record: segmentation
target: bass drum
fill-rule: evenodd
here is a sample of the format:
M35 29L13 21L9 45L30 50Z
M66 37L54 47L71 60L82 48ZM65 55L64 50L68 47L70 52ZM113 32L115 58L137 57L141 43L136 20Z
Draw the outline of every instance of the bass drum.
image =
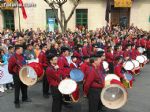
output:
M61 81L58 87L58 89L63 96L63 101L69 103L75 103L79 101L79 89L76 82L74 80L70 79L65 79Z
M120 79L117 75L113 74L109 74L111 75L107 75L105 79L105 86L102 91L101 94L101 100L104 106L105 106L110 109L118 109L125 105L127 101L127 92L126 90L120 81Z
M39 63L33 62L29 64L25 66L24 66L20 69L19 74L20 79L24 84L28 86L32 86L32 85L36 84L37 81L41 79L42 79L43 75L44 75L44 71L41 64Z

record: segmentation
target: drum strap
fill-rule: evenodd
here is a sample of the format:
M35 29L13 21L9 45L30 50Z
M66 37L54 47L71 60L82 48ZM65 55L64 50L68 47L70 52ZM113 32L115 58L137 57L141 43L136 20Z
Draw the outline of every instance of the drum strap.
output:
M21 66L26 64L24 57L22 62L20 62L16 55L15 53L14 56L16 60L18 66L21 67L23 67Z

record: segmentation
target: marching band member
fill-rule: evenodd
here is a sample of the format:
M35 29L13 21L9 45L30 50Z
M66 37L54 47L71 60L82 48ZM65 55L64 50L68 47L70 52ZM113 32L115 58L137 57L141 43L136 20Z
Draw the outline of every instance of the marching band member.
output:
M84 89L84 95L87 96L89 101L88 100L89 104L89 112L99 112L97 111L102 110L103 106L99 96L101 93L102 89L104 86L104 77L101 71L100 70L100 63L102 63L104 55L104 52L98 51L100 52L96 54L96 55L91 58L90 63L91 64L88 70L87 78L85 82Z
M113 63L114 57L112 46L109 46L107 51L106 54L106 60L109 64L109 73L113 73L114 71L114 67Z
M116 61L115 65L114 70L114 73L119 77L121 78L119 79L125 79L125 75L124 77L122 69L123 67L123 57L122 56L118 56L116 59L115 63Z
M40 53L38 59L39 57L39 63L41 63L43 67L43 68L45 71L48 65L47 64L46 52L47 50L47 46L48 45L44 44L41 46L42 50ZM49 86L46 75L44 73L43 80L43 97L48 98L49 98Z
M70 67L71 69L78 68L77 59L77 57L75 56L71 56L71 60L72 60L70 64Z
M20 94L20 90L21 88L22 96L22 101L25 102L31 102L31 99L28 98L27 91L27 86L23 84L20 80L19 75L19 70L20 70L22 66L26 64L25 60L22 54L23 53L23 49L22 46L18 45L16 45L15 48L15 54L11 56L9 60L8 67L9 73L13 75L14 84L15 92L14 90L15 97L14 101L15 105L16 108L20 108L20 103L19 98Z
M62 73L63 76L68 77L71 69L70 68L69 64L66 57L70 56L69 55L69 51L71 50L67 47L61 47L61 55L58 59L58 64L59 68L63 71L63 75Z
M87 71L89 67L90 57L88 56L84 56L83 58L83 62L80 66L81 71L84 73L84 82L86 80L87 76Z
M46 73L49 85L50 86L53 100L52 103L52 112L61 112L62 102L62 94L59 92L58 87L59 84L61 80L61 72L58 65L57 66L58 57L57 59L56 55L52 54L48 54L47 58L48 58L49 63L50 63L46 70Z
M128 44L126 46L125 52L124 50L123 56L125 60L128 60L132 58L131 55L132 55L131 52L131 46L132 45Z

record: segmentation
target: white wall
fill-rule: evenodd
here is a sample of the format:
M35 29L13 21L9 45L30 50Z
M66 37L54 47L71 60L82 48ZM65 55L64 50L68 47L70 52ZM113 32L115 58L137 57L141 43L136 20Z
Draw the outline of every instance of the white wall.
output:
M38 28L40 28L44 30L46 29L46 9L50 9L50 7L43 1L45 0L23 0L25 4L26 3L35 3L36 5L36 7L30 8L26 8L27 16L28 16L26 20L22 18L22 12L20 8L21 22L21 27L26 29L27 28L31 28L31 27L35 29ZM82 2L78 5L77 9L88 9L88 26L89 30L91 30L95 29L99 27L99 28L106 25L105 16L106 5L106 1L104 0L82 0ZM148 22L150 14L150 0L136 0L133 4L133 5L131 9L130 19L130 23L133 23L139 27L145 30L150 30L150 23ZM71 0L67 0L69 1L64 5L64 9L66 13L66 17L68 17L71 11L73 3L72 5ZM76 17L75 12L68 24L68 28L69 28L74 31L76 22L75 17ZM15 26L17 30L18 28L18 12L16 8L15 10ZM59 12L58 10L58 14L60 14Z
M130 23L132 23L140 28L144 29L145 30L150 31L150 25L149 21L150 11L150 0L136 0L133 4L132 8L131 8Z
M46 28L46 9L50 9L48 5L43 1L45 0L36 0L32 1L28 0L24 0L24 3L28 2L29 3L36 3L36 7L30 8L26 8L27 16L28 16L26 20L22 18L22 12L20 8L21 24L21 28L31 28L31 27L35 29L39 27L39 28L44 29ZM105 19L105 11L106 3L102 0L91 0L93 1L87 0L83 0L83 2L80 2L82 3L78 5L77 9L88 9L88 27L91 31L91 29L96 29L96 28L104 26L106 24ZM71 11L73 5L70 0L68 0L68 1L64 6L64 10L66 13L66 17L68 17ZM72 30L76 29L75 28L76 21L75 20L75 12L68 24L68 28L70 28ZM18 9L15 9L15 26L17 30L19 28L18 15ZM60 14L60 12L57 13Z

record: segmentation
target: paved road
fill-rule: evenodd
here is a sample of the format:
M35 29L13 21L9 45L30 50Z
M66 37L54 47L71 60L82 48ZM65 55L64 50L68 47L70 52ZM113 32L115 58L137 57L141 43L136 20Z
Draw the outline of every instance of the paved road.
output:
M129 96L127 104L122 108L118 110L110 110L107 112L150 112L150 64L148 65L146 65L144 69L142 71L141 75L137 76L133 88L129 90L128 91ZM13 93L5 93L4 96L0 97L0 112L51 112L51 104L52 100L51 96L49 99L44 99L42 96L41 89L41 83L39 83L34 86L30 88L29 89L29 95L32 99L33 100L32 103L24 103L22 104L20 109L15 109L13 103ZM82 100L82 101L76 104L72 105L72 107L68 108L63 107L63 111L61 112L88 112L87 100Z

